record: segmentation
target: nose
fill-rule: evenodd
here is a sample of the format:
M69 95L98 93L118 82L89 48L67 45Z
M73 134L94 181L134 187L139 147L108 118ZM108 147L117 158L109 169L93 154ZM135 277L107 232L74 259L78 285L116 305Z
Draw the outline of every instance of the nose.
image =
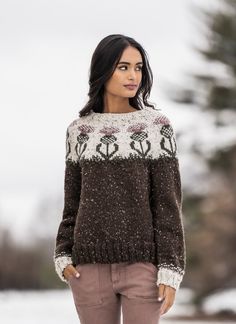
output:
M134 73L132 69L130 72L129 79L132 79L132 81L135 77L135 71Z

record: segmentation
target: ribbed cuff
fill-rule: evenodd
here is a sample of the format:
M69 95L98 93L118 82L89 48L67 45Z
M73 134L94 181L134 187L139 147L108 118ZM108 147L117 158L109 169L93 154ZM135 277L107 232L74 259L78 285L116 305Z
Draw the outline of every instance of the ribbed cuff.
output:
M174 271L166 268L159 268L157 276L157 285L162 284L170 286L176 289L176 291L179 289L181 281L182 281L183 277L184 276L179 273Z
M67 283L68 285L68 280L64 277L63 272L67 265L72 264L73 264L71 256L64 255L62 256L55 256L54 254L54 261L56 273L57 273L59 277L62 281Z

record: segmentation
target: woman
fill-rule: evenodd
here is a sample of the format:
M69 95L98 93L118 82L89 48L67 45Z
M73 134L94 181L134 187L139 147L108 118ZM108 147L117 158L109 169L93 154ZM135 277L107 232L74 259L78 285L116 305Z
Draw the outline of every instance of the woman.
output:
M66 131L66 146L64 195L64 205L63 216L58 229L54 255L55 269L61 280L67 283L71 289L81 324L113 324L120 323L120 314L121 306L124 323L147 324L158 323L160 315L166 313L174 303L175 296L185 272L185 245L182 215L182 193L175 133L169 119L146 100L150 94L153 78L145 50L132 38L117 33L106 37L100 41L92 56L89 81L89 100L76 119L71 122Z

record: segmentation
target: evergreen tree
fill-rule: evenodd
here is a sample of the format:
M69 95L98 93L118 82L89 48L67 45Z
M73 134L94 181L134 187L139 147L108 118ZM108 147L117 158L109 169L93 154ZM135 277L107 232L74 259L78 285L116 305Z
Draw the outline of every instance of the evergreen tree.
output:
M185 283L196 291L196 301L200 305L204 297L215 291L225 288L236 287L236 260L235 256L236 232L236 143L230 143L223 148L216 150L211 157L203 156L210 169L209 178L205 181L211 181L212 189L207 195L189 196L186 192L183 206L187 224L186 228L187 238L187 269L185 279ZM214 64L215 68L223 67L223 72L213 75L207 70L203 73L192 74L195 85L194 90L187 88L180 92L176 98L176 102L197 104L204 111L208 111L216 116L216 127L231 125L232 119L222 118L226 111L231 112L232 116L236 116L236 0L219 0L220 9L210 11L200 8L206 29L205 39L208 45L207 49L195 48L209 64Z

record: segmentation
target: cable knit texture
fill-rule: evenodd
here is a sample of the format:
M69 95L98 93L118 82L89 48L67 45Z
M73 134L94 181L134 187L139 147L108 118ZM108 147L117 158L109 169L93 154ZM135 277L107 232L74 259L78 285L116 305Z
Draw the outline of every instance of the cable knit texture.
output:
M178 289L185 273L186 259L184 231L182 213L182 192L177 149L176 136L170 120L159 110L146 106L142 110L126 113L97 113L92 111L87 115L73 120L68 126L66 132L66 144L64 190L64 206L62 218L59 225L54 252L54 259L56 271L61 280L68 283L63 274L65 267L69 264L99 263L136 262L142 261L151 262L157 267L157 285L164 284Z

